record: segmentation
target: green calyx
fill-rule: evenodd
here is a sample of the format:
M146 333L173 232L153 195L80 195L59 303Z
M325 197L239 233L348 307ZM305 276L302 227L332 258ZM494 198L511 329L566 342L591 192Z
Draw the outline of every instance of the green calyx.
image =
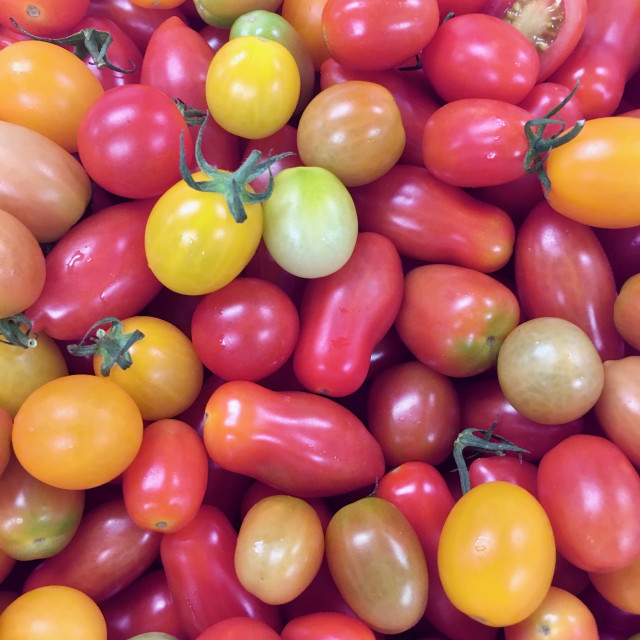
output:
M65 46L72 46L74 55L82 60L90 57L95 65L100 69L105 68L118 72L127 74L132 73L136 70L136 66L134 62L130 60L132 67L131 69L123 69L116 66L108 59L107 52L108 48L113 41L113 36L108 32L89 27L68 36L59 38L52 38L40 37L30 33L25 30L12 18L10 18L12 25L29 37L34 40Z
M470 489L470 480L467 465L464 456L464 450L470 448L482 453L490 453L495 455L504 456L507 451L517 452L520 457L522 453L528 453L528 450L522 448L500 436L493 434L497 424L496 420L488 430L483 430L468 428L459 433L454 443L453 452L453 457L460 475L461 488L463 494L467 493Z
M568 96L541 118L532 119L525 123L524 128L529 147L524 159L524 170L528 173L535 173L539 179L546 195L551 189L551 182L543 166L550 151L574 139L581 131L585 123L585 119L577 121L569 130L565 132L566 124L562 119L554 119L553 116L569 102L576 92L579 85L579 80ZM545 128L550 125L561 125L560 131L548 137L544 137Z
M22 314L15 315L0 319L0 344L5 344L20 347L26 349L37 347L37 337L31 334L32 327L32 323L27 317Z
M201 142L203 131L210 114L208 113L200 128L195 145L195 157L199 168L210 180L195 181L187 165L184 147L184 133L181 134L180 167L182 179L193 189L201 192L216 193L223 195L232 216L236 222L241 223L248 218L243 204L254 204L264 202L271 196L274 187L271 166L282 158L295 154L287 152L273 156L269 155L266 160L261 161L262 153L258 150L253 150L237 170L232 173L216 169L206 161L202 153ZM248 189L248 184L266 171L270 172L268 185L263 192L256 193Z
M189 106L180 98L172 98L172 100L179 110L188 126L198 126L203 124L206 119L206 112L197 108Z
M124 370L130 367L133 362L129 351L132 345L144 337L143 333L138 330L125 334L121 323L117 318L107 317L100 320L93 325L78 344L68 345L67 350L71 355L78 356L102 355L102 362L100 372L101 376L108 376L115 364ZM110 324L109 332L100 325ZM92 344L85 344L90 340Z

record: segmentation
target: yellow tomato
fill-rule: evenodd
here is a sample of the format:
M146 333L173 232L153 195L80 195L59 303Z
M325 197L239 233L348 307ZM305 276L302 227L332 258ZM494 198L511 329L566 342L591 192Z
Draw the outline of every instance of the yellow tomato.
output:
M479 484L466 493L454 506L444 524L438 549L438 570L446 594L455 606L469 616L489 626L499 627L516 624L531 615L542 602L550 587L554 572L556 553L555 541L550 522L542 506L527 490L503 480Z
M79 590L68 586L53 585L34 589L21 595L8 605L0 616L0 639L9 640L107 640L107 629L105 619L98 605L88 596Z
M143 423L140 411L132 398L113 381L95 375L75 374L55 379L36 389L22 404L15 417L12 435L13 450L21 465L36 478L55 487L67 489L89 489L110 481L120 475L136 456L142 441Z
M274 134L288 122L295 111L300 95L300 75L296 61L287 48L278 42L256 36L239 36L224 44L215 54L210 64L206 79L206 98L209 110L215 121L224 129L236 135L250 139L260 139Z
M77 151L77 133L80 121L90 104L104 92L102 85L80 58L61 46L33 40L14 42L0 51L0 120L18 124L43 134L70 152Z

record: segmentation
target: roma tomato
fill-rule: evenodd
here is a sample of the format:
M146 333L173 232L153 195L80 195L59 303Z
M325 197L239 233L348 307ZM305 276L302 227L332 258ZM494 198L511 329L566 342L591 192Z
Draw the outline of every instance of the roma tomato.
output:
M347 0L327 0L322 15L322 24L327 47L332 57L348 67L364 69L386 69L395 67L409 58L418 54L431 39L436 31L439 17L438 6L436 0L381 0L371 3L360 3Z
M151 200L135 200L110 206L84 219L60 240L46 257L46 275L43 291L36 301L24 313L32 321L34 332L44 331L54 338L62 340L80 340L93 324L106 317L126 318L140 312L163 287L148 267L144 252L144 232L153 203Z
M541 504L525 489L509 482L495 481L478 485L462 496L452 509L444 524L438 550L438 567L444 589L454 605L470 616L490 626L499 627L519 623L533 613L542 602L550 587L554 572L556 548L551 524Z
M85 14L89 6L89 0L70 0L69 2L61 3L54 0L7 0L0 9L0 23L9 28L16 29L8 18L13 18L23 29L36 36L49 37L55 37L76 25Z
M134 522L142 528L163 533L174 532L189 522L195 515L203 502L207 486L208 472L208 457L202 439L188 423L174 419L165 419L151 423L145 427L140 448L135 458L125 470L122 477L122 492L127 510Z
M307 390L335 397L342 397L353 393L362 386L368 373L373 349L393 325L402 301L404 278L401 259L393 243L384 236L373 232L363 232L358 235L353 252L343 267L328 276L311 280L306 285L300 306L300 333L293 355L294 374Z
M357 616L374 630L386 634L400 633L413 627L422 617L426 608L429 577L425 557L418 536L407 519L398 508L391 503L379 497L366 497L346 505L336 512L329 523L326 533L326 556L331 574L341 594Z
M121 498L116 498L102 503L86 512L72 541L59 553L43 561L28 574L23 591L29 591L53 584L59 584L79 589L99 604L130 584L149 568L159 553L161 534L141 529L131 519Z
M605 572L617 570L632 563L640 554L640 476L622 450L608 439L596 435L578 434L565 439L544 455L539 464L538 479L538 496L552 524L558 550L569 562L586 571Z
M63 47L46 42L28 40L16 42L0 51L0 89L3 99L0 109L0 120L24 126L49 138L71 153L78 150L78 129L83 116L91 104L105 92L98 80L81 60Z
M305 165L322 167L331 171L348 187L366 184L384 175L399 159L403 152L406 140L401 113L390 91L378 83L361 80L351 80L330 86L316 94L303 111L298 122L297 144L300 157Z
M104 618L97 604L87 595L80 590L61 585L52 585L24 593L7 606L0 617L0 636L9 640L48 640L52 638L64 638L68 640L107 640L107 631Z
M141 444L143 425L141 414L133 399L113 381L95 376L79 374L60 377L43 384L30 394L20 407L15 417L12 435L13 449L22 466L37 479L56 487L71 489L85 489L95 487L114 479L132 462Z
M519 413L530 419L543 424L559 424L569 422L585 415L595 404L602 390L604 379L603 364L598 352L586 333L575 324L562 318L550 317L538 317L521 323L505 339L497 358L497 374L501 389L507 399ZM535 379L535 385L530 384Z
M640 351L640 328L635 321L640 311L640 272L630 277L624 281L616 297L614 304L613 318L616 329L626 342L634 348Z
M292 600L306 589L318 572L324 555L324 529L315 509L306 501L292 496L276 494L264 497L254 504L245 515L240 526L234 557L235 573L244 587L263 601L270 604L279 605Z
M395 326L400 337L417 359L441 374L456 377L468 377L487 371L495 365L504 339L518 325L520 309L517 299L510 289L491 276L462 266L443 264L431 264L414 267L405 276L404 298L395 322Z
M322 497L344 493L373 484L384 473L384 458L380 446L361 421L350 411L332 399L307 392L295 391L273 391L250 381L229 381L214 390L206 406L204 424L204 441L208 452L214 461L227 470L247 475L271 485L286 493L304 497Z
M465 98L489 98L517 104L532 90L538 78L540 62L535 47L525 35L506 21L484 13L470 13L457 16L443 22L429 42L420 53L423 70L430 85L445 102Z
M377 232L389 238L402 256L425 262L445 262L488 273L496 271L506 265L512 255L515 237L514 223L507 213L495 206L480 201L462 189L443 182L428 172L425 168L397 163L385 175L365 185L349 189L355 203L360 230Z
M78 160L58 144L41 134L24 126L0 121L0 171L5 178L0 184L0 207L22 221L40 242L56 242L81 218L91 198L91 182L88 175ZM34 182L39 185L39 189L33 189ZM20 154L16 154L15 149L20 149Z

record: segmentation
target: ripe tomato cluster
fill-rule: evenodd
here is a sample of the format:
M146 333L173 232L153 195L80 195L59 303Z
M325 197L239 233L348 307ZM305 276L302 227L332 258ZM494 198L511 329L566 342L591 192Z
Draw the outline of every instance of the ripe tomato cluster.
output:
M640 4L635 0L71 0L3 0L0 17L0 640L386 640L636 640L640 635L640 79Z

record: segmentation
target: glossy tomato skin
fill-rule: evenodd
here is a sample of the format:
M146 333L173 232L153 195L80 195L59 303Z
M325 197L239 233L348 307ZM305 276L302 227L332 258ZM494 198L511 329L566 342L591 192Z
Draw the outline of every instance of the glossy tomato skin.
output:
M420 461L413 461L404 463L388 472L380 480L376 495L392 503L405 515L418 535L427 562L429 577L429 590L424 619L452 640L467 640L472 637L478 640L493 640L497 634L497 630L480 623L463 613L452 604L443 589L437 566L437 552L442 528L447 517L456 502L445 480L439 470L431 464Z
M321 640L337 633L342 640L375 640L374 632L363 622L357 618L340 612L317 612L299 616L287 622L283 628L281 634L282 640Z
M439 180L423 167L397 164L383 176L368 184L350 189L357 211L360 230L377 232L389 238L403 256L426 262L445 262L489 273L504 267L512 255L515 238L515 229L511 217L498 207L484 203L459 188Z
M526 96L536 83L539 71L539 59L536 49L523 33L499 18L483 13L472 13L453 17L442 24L420 54L423 69L429 83L445 102L463 98L491 98L516 104Z
M142 529L133 522L126 509L124 499L114 498L94 507L84 514L75 536L65 548L54 556L45 560L32 570L24 584L25 591L52 584L64 584L81 590L99 604L130 584L147 570L159 555L161 534Z
M91 198L91 181L85 169L77 159L62 147L45 136L29 128L8 122L0 122L0 169L5 178L0 185L0 206L24 223L40 242L50 242L58 240L81 218ZM32 187L35 180L41 186L36 191ZM16 155L15 148L21 148L21 153Z
M328 525L326 533L326 555L330 571L340 592L359 618L369 625L373 630L386 634L400 633L413 627L421 618L426 607L429 579L426 561L419 539L407 518L391 503L379 497L366 497L346 505L336 512Z
M373 70L393 68L415 55L431 40L438 26L438 4L433 0L384 0L373 5L342 0L327 0L322 15L322 24L327 47L332 57L348 67Z
M540 459L538 475L538 496L552 524L559 552L576 566L586 571L604 572L619 569L633 562L640 554L640 476L629 460L617 445L603 437L586 434L578 434L563 440Z
M640 307L640 274L634 274L624 281L616 297L614 304L614 323L617 330L627 343L637 350L640 350L640 329L635 321Z
M461 187L478 187L498 185L520 178L524 174L523 164L528 145L524 131L524 124L531 119L531 114L520 106L499 100L484 98L464 98L447 103L434 112L425 125L423 141L423 158L426 168L436 177L450 184Z
M415 267L406 274L403 301L395 322L395 326L402 340L417 359L442 374L455 377L468 377L488 370L495 365L501 344L510 331L518 324L520 311L517 299L510 289L491 276L465 267L437 263Z
M584 119L584 113L574 93L569 99L571 89L563 85L547 81L536 84L532 89L518 104L530 112L534 118L542 118L550 111L568 99L567 103L554 114L553 119L561 120L564 124L564 128L569 128L577 122ZM563 128L563 124L550 124L545 128L544 137L559 133Z
M204 431L205 446L213 460L228 470L247 475L271 485L286 493L302 497L322 497L339 494L365 487L375 482L384 473L384 458L380 446L363 424L353 413L332 399L303 391L284 392L272 390L250 381L230 381L217 388L210 397L205 410Z
M537 469L536 465L525 460L520 460L516 457L494 455L474 459L468 468L471 487L487 482L502 480L516 484L524 488L537 498Z
M174 636L180 640L186 640L187 636L182 627L172 600L164 570L151 568L129 585L101 603L100 608L106 621L109 638L113 640L126 640L138 634L154 631L163 632Z
M125 318L136 314L160 291L161 285L150 270L144 255L144 231L153 203L150 199L117 204L102 210L82 221L58 243L46 257L46 275L44 288L38 299L24 312L33 324L34 332L43 330L56 339L81 339L94 323L107 316Z
M277 607L265 604L247 591L240 583L235 573L233 557L237 539L236 532L228 519L220 509L211 505L203 505L193 519L184 527L178 531L164 535L161 544L161 556L173 601L182 624L190 640L194 639L213 624L231 616L244 616L260 620L278 631L281 625L280 615Z
M593 342L603 360L621 358L624 352L623 342L615 327L613 320L613 309L616 296L616 286L612 270L606 255L593 230L588 226L570 219L554 211L548 203L542 201L529 214L520 227L515 245L514 262L517 291L523 314L528 317L552 316L561 317L571 321L584 330Z
M31 2L24 0L9 0L3 6L0 15L0 23L11 29L16 29L8 18L13 18L24 30L37 36L48 37L56 37L79 22L89 7L89 0L74 0L63 4L50 0L40 0L36 2Z
M360 232L357 238L353 252L344 266L328 276L311 280L306 285L300 308L300 333L293 355L293 366L297 379L310 391L334 397L341 397L353 393L363 384L368 372L373 348L392 326L402 302L404 278L400 257L393 243L384 236L373 232Z
M280 636L275 630L265 623L261 621L243 616L232 616L213 624L204 631L198 636L198 640L232 640L243 637L249 638L250 637L256 640L280 640Z

